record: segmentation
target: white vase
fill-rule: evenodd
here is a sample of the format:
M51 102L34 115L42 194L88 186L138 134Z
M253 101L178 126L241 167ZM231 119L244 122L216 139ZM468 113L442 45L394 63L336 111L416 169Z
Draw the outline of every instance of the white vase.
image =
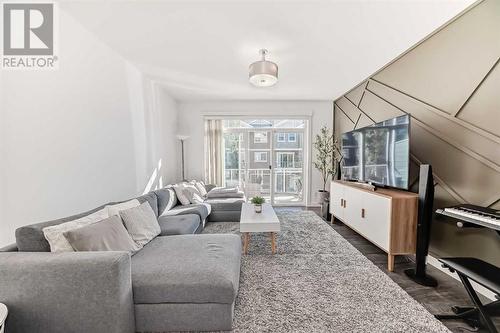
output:
M258 213L262 213L262 205L254 205L255 212Z

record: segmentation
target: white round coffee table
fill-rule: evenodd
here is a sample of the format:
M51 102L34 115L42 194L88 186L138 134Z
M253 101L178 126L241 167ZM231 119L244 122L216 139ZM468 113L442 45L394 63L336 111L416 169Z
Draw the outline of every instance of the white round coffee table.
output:
M5 323L7 317L8 311L7 307L2 303L0 303L0 333L4 333Z

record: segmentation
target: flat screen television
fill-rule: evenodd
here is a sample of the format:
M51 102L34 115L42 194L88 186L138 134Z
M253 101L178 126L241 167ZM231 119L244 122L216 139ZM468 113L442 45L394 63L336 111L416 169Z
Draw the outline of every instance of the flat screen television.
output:
M370 126L361 128L342 134L342 151L343 157L341 169L342 178L345 180L352 180L371 183L375 185L393 187L407 190L409 185L409 147L410 115L405 115L383 121Z

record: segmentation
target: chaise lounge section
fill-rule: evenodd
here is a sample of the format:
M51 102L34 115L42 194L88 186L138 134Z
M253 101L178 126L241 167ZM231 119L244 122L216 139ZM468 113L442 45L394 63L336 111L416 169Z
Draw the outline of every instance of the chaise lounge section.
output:
M234 303L238 290L240 270L241 240L237 235L216 235L158 237L148 244L137 254L132 257L132 279L136 325L136 331L144 332L182 331L187 329L199 331L210 330L230 330L232 325Z

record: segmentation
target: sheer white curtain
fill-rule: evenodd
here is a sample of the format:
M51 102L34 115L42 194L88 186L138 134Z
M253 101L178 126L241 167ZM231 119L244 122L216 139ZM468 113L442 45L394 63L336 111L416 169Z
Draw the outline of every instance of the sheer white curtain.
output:
M206 119L205 122L205 181L209 184L215 184L219 186L223 186L223 175L224 171L223 160L223 129L222 120L216 119Z

